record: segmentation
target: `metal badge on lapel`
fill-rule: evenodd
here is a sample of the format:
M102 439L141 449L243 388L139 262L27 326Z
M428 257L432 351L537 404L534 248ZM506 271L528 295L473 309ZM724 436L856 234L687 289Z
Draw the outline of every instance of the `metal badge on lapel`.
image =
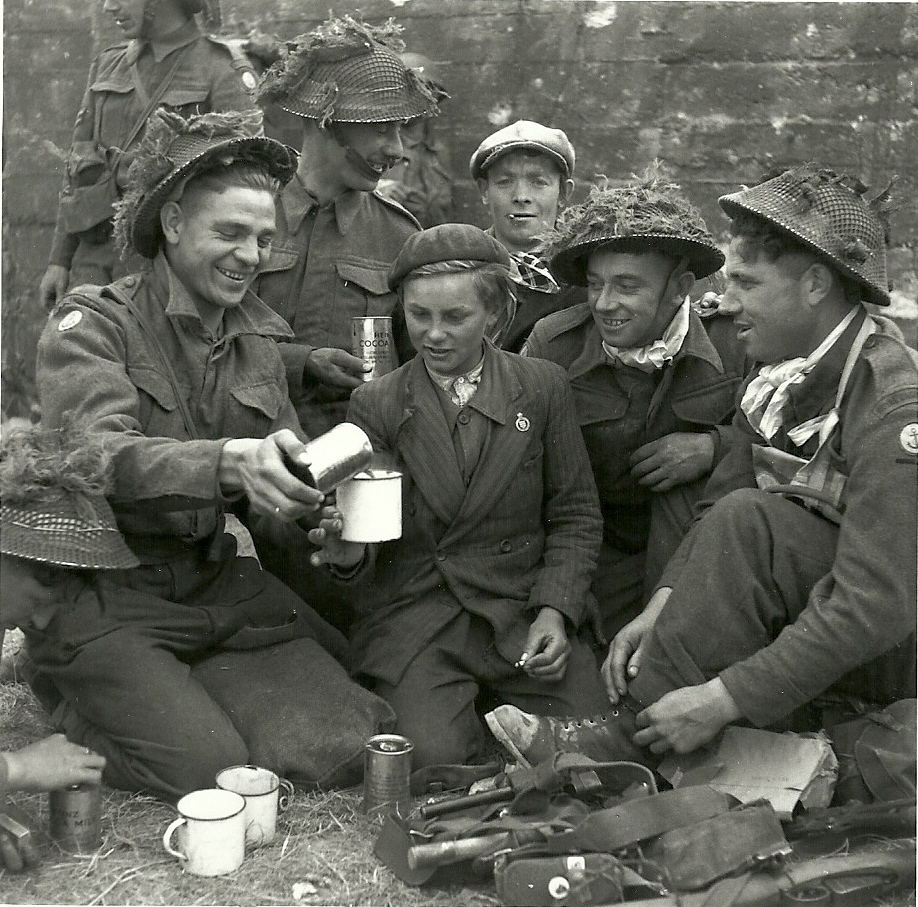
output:
M518 431L525 432L529 430L531 424L529 419L520 412L517 415L515 425Z

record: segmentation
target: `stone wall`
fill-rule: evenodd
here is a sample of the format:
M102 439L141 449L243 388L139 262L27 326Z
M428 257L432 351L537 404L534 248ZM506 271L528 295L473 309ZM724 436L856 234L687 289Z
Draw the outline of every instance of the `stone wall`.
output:
M662 159L719 235L727 225L715 203L718 195L775 167L810 159L854 173L878 189L896 172L901 206L894 218L892 268L898 308L909 315L918 296L918 3L667 3L596 0L364 0L358 5L365 19L376 22L393 15L404 27L407 47L434 60L450 95L438 128L452 148L460 219L483 224L484 211L467 171L467 159L484 135L521 117L565 129L577 149L578 200L589 182L601 176L623 180L655 158ZM97 0L6 0L4 72L4 329L23 336L14 345L4 338L4 393L9 397L21 372L28 397L29 337L37 323L34 293L49 247L63 154L93 53L117 36ZM222 0L226 32L242 35L253 29L287 38L305 31L328 14L353 12L357 0Z

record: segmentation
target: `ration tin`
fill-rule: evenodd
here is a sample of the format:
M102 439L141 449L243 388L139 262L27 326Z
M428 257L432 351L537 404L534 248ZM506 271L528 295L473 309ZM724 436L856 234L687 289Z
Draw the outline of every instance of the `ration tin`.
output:
M71 852L87 852L97 850L101 845L101 790L98 785L80 784L68 788L51 791L49 797L49 814L50 836L64 850Z
M380 377L394 370L396 361L392 327L392 318L388 316L352 317L352 354L373 366L371 370L362 374L364 382Z
M364 431L356 425L348 422L342 422L305 445L304 456L310 464L305 466L293 461L287 453L283 455L286 468L299 479L324 494L328 494L344 481L366 468L371 461L373 454L371 442Z
M372 737L366 742L364 757L364 785L363 808L366 813L376 815L397 811L400 816L407 816L413 805L410 789L411 755L413 744L405 737L393 734L380 734Z

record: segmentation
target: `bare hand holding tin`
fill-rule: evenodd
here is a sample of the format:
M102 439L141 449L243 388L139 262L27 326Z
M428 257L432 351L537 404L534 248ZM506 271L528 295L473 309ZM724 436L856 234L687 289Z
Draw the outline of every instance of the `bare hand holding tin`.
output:
M337 348L316 348L309 353L304 369L304 377L308 374L325 384L351 388L359 387L363 382L363 373L372 370L372 364L345 351Z
M256 513L275 516L287 520L295 520L318 509L324 499L324 494L295 477L284 464L284 455L298 465L305 467L309 465L308 459L303 459L305 446L290 429L283 429L263 439L231 439L223 446L218 467L218 477L222 491L227 495L242 492L248 497L251 506Z
M8 786L10 790L48 791L80 784L99 784L106 759L85 747L72 743L62 734L55 734L19 750L1 754L8 768Z

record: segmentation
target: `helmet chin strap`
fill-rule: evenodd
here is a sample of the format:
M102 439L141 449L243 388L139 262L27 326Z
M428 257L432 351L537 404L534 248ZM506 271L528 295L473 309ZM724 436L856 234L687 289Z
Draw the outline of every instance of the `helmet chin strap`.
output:
M379 181L381 174L371 166L367 159L354 150L346 141L340 131L337 123L331 122L326 127L329 133L337 144L345 151L345 160L366 179Z

